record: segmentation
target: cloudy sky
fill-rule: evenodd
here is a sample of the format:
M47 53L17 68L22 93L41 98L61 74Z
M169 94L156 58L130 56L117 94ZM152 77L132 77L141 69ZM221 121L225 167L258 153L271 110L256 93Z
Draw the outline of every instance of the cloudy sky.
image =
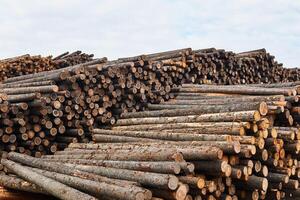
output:
M88 53L94 53L96 57L107 56L109 59L186 47L191 47L195 49L211 47L221 48L237 52L261 48L265 48L287 67L300 67L300 0L274 0L270 1L260 0L158 0L25 0L0 0L0 58L10 57L27 53L47 55L56 55L68 51L82 50Z

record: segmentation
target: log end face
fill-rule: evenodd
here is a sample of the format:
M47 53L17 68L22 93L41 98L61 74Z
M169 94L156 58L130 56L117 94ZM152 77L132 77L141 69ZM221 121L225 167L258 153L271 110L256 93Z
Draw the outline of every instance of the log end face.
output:
M196 166L192 163L188 163L187 166L188 172L190 173L194 173L195 167ZM299 146L300 146L300 145L299 144Z
M262 160L265 161L268 159L268 152L265 148L262 152Z
M260 115L259 111L255 111L253 115L254 121L259 121L261 119L261 115Z
M265 116L268 112L268 106L266 102L261 102L259 106L259 111L262 116Z
M278 134L276 129L274 128L272 128L271 131L271 137L273 138L277 138Z
M227 164L226 168L225 166L225 172L224 172L226 177L230 177L231 173L232 173L232 169L230 165Z
M197 186L200 190L201 189L205 187L205 179L201 178L199 178L199 180L197 182Z
M59 87L57 85L53 85L52 88L53 88L53 92L58 92L59 91Z
M236 178L239 179L242 177L242 172L239 168L236 173Z
M152 197L152 192L151 191L147 189L144 193L143 196L144 199L151 199Z
M175 164L173 168L174 174L179 174L181 172L181 168L179 164L176 165Z
M178 178L175 176L170 176L168 183L168 185L169 189L174 190L176 190L178 186L179 182Z
M262 189L263 191L267 191L268 187L268 180L265 178L263 178L262 183Z
M185 200L185 196L186 197L189 190L189 189L188 185L184 184L181 184L178 188L176 192L176 199L181 200Z

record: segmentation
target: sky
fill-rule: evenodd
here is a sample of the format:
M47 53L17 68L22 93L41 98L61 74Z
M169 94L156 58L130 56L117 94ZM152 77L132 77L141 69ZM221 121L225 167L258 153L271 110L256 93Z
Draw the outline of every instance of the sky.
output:
M67 51L81 50L87 53L92 53L97 57L106 57L110 59L189 47L196 49L213 47L238 52L263 48L275 56L278 61L283 63L285 67L300 67L300 0L274 0L270 1L260 0L122 0L0 0L0 58L11 57L28 53L32 55L40 54L44 56L51 55L57 55Z

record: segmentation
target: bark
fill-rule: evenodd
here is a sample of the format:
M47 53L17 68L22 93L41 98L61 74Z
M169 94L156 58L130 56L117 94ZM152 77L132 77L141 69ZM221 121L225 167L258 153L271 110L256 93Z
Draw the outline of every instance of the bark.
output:
M76 164L87 165L96 166L109 167L121 169L125 169L143 171L172 174L179 174L186 163L175 162L169 161L154 162L148 161L150 162L136 161L121 161L101 160L97 160L77 159L44 159L45 161L50 162L56 162L65 163Z
M146 111L140 112L135 112L125 113L121 114L121 117L125 119L126 118L134 118L155 117L164 117L181 116L192 115L205 114L212 113L229 112L246 111L255 110L259 111L261 115L266 115L268 110L267 105L265 102L252 102L254 103L240 104L235 104L226 106L222 105L218 106L208 106L210 105L197 106L193 108L186 108L167 110ZM153 103L152 106L154 105Z
M203 134L183 133L169 132L141 131L119 131L103 129L93 129L92 132L93 133L93 137L97 138L98 133L99 134L108 135L113 135L125 137L143 138L147 138L161 140L183 141L230 141L231 137L227 135L217 135ZM148 141L146 140L140 140L143 141Z
M14 162L8 160L2 159L1 162L8 169L22 178L38 186L48 193L58 198L66 200L70 200L78 198L85 200L96 200L96 198L72 188L52 179L44 176L18 164Z
M245 121L259 121L260 119L260 115L258 111L238 111L240 112L235 112L215 113L211 114L191 115L186 116L170 117L157 117L139 118L119 119L115 125L116 126L126 126L130 125L149 124L159 124L178 123L182 123L203 122L224 122Z
M135 189L128 188L126 185L122 186L118 186L113 184L109 184L102 182L98 182L67 175L62 174L34 168L29 168L28 166L28 169L47 177L53 179L69 186L76 189L83 191L96 197L100 199L101 199L102 196L113 198L133 200L144 199L151 199L151 196L146 198L145 196L146 190L141 188L139 189L133 188Z

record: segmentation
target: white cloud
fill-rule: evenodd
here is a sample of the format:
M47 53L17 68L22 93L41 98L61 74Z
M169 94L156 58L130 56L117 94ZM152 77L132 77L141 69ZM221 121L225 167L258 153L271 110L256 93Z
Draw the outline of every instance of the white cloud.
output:
M230 0L226 1L216 0L207 1L201 0L189 0L185 1L171 0L160 1L156 0L149 1L143 0L87 0L83 1L77 0L46 0L42 1L36 0L0 0L0 58L7 57L26 53L47 55L51 54L56 55L66 51L70 51L79 49L89 53L93 53L97 56L107 56L113 58L121 57L185 47L200 48L214 47L232 50L236 52L265 47L270 52L275 55L278 61L282 62L287 66L300 66L300 2L293 0L275 0L271 2L260 0Z

